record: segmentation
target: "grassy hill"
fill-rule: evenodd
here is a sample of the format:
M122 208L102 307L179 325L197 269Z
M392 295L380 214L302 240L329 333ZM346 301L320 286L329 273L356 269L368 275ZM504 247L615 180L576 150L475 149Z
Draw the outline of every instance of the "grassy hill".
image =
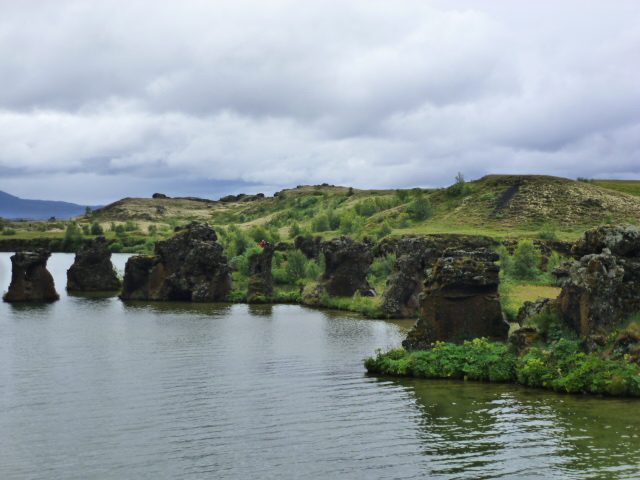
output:
M169 236L175 226L194 220L206 221L222 231L231 226L276 240L288 240L302 232L330 237L346 234L361 238L367 236L379 239L387 235L448 233L483 234L501 238L556 238L574 241L588 228L605 223L625 223L638 224L640 217L640 197L620 190L632 191L640 182L618 181L576 181L558 177L531 175L490 175L471 182L461 179L448 188L428 190L362 190L332 185L304 186L283 190L270 197L259 195L230 196L217 201L194 198L126 198L74 219L86 231L91 224L98 224L109 237L119 238L126 247L134 244L133 238L139 244ZM65 224L58 222L7 223L7 229L19 237L28 238L47 236L60 238L64 233Z

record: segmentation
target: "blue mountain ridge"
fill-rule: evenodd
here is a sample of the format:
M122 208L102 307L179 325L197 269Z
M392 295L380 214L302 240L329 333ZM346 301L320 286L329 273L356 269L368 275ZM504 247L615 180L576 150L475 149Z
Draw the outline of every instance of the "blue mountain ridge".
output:
M36 200L24 199L14 196L0 190L0 217L8 219L48 219L52 217L60 219L68 219L86 213L86 206L68 202L58 201ZM93 211L103 206L90 206Z

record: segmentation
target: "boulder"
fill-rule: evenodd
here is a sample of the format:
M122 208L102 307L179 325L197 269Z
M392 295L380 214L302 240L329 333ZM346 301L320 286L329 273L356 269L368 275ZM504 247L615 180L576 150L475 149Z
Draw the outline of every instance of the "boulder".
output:
M121 299L209 302L224 301L232 286L231 269L221 246L217 241L217 236L214 230L206 224L194 221L188 225L176 228L176 234L167 240L156 243L155 255L130 257L126 265Z
M486 248L496 243L491 239L483 236L432 235L434 236L406 236L399 239L382 240L378 250L383 254L395 254L397 258L382 295L380 309L389 316L395 318L402 318L412 316L419 309L419 296L424 289L424 282L439 258L448 250L472 250Z
M547 297L539 297L534 301L525 301L518 311L516 322L522 326L525 320L541 313L545 312L549 312L553 305L555 305L555 300Z
M50 251L43 249L38 249L33 252L21 252L17 253L11 257L12 267L12 276L9 288L3 299L7 302L51 302L59 299L59 295L56 291L53 278L46 266L48 259L51 255Z
M111 259L111 252L108 248L108 243L103 235L94 239L87 240L81 250L76 254L74 262L67 272L67 291L118 291L121 287L121 283L114 269Z
M152 196L152 198L157 199L168 199L171 198L166 195L161 193L154 193Z
M272 271L272 260L275 249L274 245L269 242L265 242L263 249L260 253L255 253L251 255L249 260L250 266L250 277L248 283L248 291L247 295L249 303L255 301L260 297L270 297L274 295L274 281Z
M500 257L488 248L472 252L462 251L449 251L437 261L431 274L425 283L425 290L420 298L420 316L416 324L403 342L403 346L409 350L422 350L431 348L431 344L437 341L456 341L484 337L494 340L506 340L509 330L509 324L504 320L500 304L498 291L499 279L499 266L495 263Z
M372 250L365 243L354 240L347 236L335 238L324 243L322 250L325 256L326 269L318 280L330 295L351 297L358 291L364 296L375 296L375 288L368 282L367 277L373 258Z

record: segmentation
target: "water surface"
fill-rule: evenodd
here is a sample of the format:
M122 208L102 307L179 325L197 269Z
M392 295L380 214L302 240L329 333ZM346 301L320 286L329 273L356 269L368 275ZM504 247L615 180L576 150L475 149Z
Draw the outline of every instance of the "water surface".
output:
M113 296L65 294L65 273L74 256L55 253L49 262L61 300L48 305L0 305L0 479L10 479L332 479L494 479L640 479L640 403L636 400L563 395L512 385L367 377L361 360L375 351L398 345L412 323L370 320L351 314L292 306L122 302ZM0 254L0 288L6 292L10 278L10 254ZM126 256L114 255L114 261L122 270Z

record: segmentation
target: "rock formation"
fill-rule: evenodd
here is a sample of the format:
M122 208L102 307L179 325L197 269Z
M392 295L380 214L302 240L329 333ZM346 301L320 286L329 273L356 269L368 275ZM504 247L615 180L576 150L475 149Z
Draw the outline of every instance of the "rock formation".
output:
M111 261L111 252L108 248L108 244L104 236L100 236L86 241L83 248L76 254L74 264L67 270L67 291L118 291L121 287L121 282L118 278Z
M255 253L251 255L249 260L250 264L250 277L248 283L248 291L247 295L249 303L255 301L260 297L269 297L274 295L274 283L272 271L272 261L275 248L271 243L265 241L265 245L260 253Z
M367 280L370 266L373 261L373 255L370 248L365 243L354 240L347 236L341 236L323 243L323 252L325 256L326 268L319 281L330 295L352 297L357 290L364 296L375 296L375 289Z
M588 230L572 249L575 260L554 269L554 273L562 290L557 300L565 324L585 337L590 337L598 342L597 337L603 337L632 313L640 311L640 228L633 226L618 227L607 225Z
M52 276L46 267L48 259L52 254L49 250L39 249L33 252L21 252L17 253L11 257L12 267L12 276L10 285L8 291L4 297L4 301L12 303L29 301L36 302L48 302L58 300L59 296L55 289L54 281Z
M496 242L488 237L480 236L435 235L425 237L413 236L406 236L399 239L386 240L381 243L379 250L387 254L395 253L397 257L393 270L387 282L381 301L380 309L390 316L396 318L409 317L419 309L419 295L424 289L424 282L438 260L447 249L460 250L473 250L490 246Z
M318 236L315 237L309 236L300 235L295 238L294 243L294 248L301 251L309 260L319 260L320 256L322 252L322 237Z
M154 256L134 256L128 260L126 266L121 299L209 302L224 301L232 286L231 269L221 246L217 241L217 236L214 230L206 224L194 221L188 225L176 228L176 234L168 240L157 242Z
M472 252L460 251L450 251L437 261L432 272L425 284L425 290L421 296L420 309L420 316L416 324L402 343L409 350L429 349L432 343L438 341L452 341L482 337L498 340L506 340L510 326L503 318L498 292L499 278L499 267L495 262L499 258L497 254L487 248Z

